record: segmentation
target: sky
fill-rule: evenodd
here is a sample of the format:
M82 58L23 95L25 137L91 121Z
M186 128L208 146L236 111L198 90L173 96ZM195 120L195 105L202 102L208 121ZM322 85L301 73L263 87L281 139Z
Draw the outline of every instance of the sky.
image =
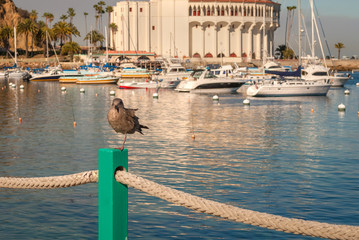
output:
M334 47L334 44L340 42L346 47L341 50L341 56L346 56L359 55L359 0L315 0L315 4L318 10L319 15L330 50L332 56L337 56L338 52ZM66 14L68 8L74 8L76 13L73 22L81 33L81 37L73 39L83 45L86 43L83 40L85 33L85 23L84 12L88 13L87 19L89 27L95 28L95 11L93 6L101 0L13 0L16 6L29 11L36 10L40 19L44 12L49 12L54 14L55 18L53 23L57 22L62 14ZM285 43L285 30L287 14L287 6L297 6L299 0L272 0L281 4L281 24L275 33L275 47ZM310 21L310 13L308 0L301 0L302 8L302 13L305 17L305 21ZM292 32L291 39L298 39L297 28L297 11L296 9L295 22ZM114 0L102 0L108 5L115 6L118 1ZM290 45L295 51L298 47L298 41L294 41ZM324 38L321 38L322 42L325 48L325 55L329 55ZM107 15L105 13L103 23L107 22ZM321 57L320 52L316 54Z

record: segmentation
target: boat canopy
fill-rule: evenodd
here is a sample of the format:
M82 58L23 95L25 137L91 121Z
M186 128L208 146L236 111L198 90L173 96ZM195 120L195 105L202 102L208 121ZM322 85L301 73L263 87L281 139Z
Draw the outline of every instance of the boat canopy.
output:
M275 71L265 70L265 73L279 75L277 76L284 77L301 77L301 66L298 66L297 70L293 72L287 71Z

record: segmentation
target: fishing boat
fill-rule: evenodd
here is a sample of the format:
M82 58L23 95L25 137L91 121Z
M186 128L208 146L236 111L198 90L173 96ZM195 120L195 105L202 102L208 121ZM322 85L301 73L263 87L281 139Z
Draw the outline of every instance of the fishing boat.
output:
M115 76L107 76L98 75L94 76L88 76L80 77L76 80L76 84L113 84L117 82L119 78Z
M194 71L190 79L184 80L179 84L175 90L179 92L207 93L231 93L236 92L236 90L242 86L245 82L244 80L230 77L219 77L215 76L212 71L207 70L202 70Z

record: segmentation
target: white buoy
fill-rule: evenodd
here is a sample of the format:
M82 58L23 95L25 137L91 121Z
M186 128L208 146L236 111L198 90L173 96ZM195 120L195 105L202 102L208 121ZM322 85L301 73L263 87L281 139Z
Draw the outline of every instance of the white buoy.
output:
M357 85L355 86L359 86L359 82L355 84Z
M153 98L157 98L156 99L159 97L158 93L154 93L153 96Z
M16 88L16 84L13 83L11 86L12 88Z
M214 95L212 99L214 100L212 101L219 101L219 96L218 95Z
M350 90L348 89L347 88L344 92L345 95L349 95L350 94Z
M66 87L61 87L61 91L66 91Z
M244 101L243 99L243 104L246 105L250 105L250 100L246 99Z
M115 91L111 90L113 91L110 91L110 95L113 96L115 95Z
M338 105L338 111L345 111L346 108L344 104L342 103Z
M83 88L81 88L80 91L80 93L85 93L85 89Z
M24 85L20 85L20 89L24 89Z

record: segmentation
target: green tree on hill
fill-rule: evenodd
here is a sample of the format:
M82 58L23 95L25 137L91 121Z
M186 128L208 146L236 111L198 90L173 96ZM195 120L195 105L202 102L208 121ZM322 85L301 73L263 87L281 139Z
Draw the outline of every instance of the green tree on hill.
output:
M97 46L97 42L102 42L104 40L104 36L97 31L95 30L94 30L90 32L85 36L84 40L90 40L90 43L95 45L96 48Z
M74 54L76 53L80 53L81 51L81 49L78 43L74 42L68 42L64 44L62 48L61 53L63 55L67 54L70 55L70 61L73 62Z
M25 45L26 57L28 57L28 46L29 34L33 34L36 33L37 29L37 28L36 24L29 19L25 19L25 20L19 23L17 27L19 34L21 34L25 35Z
M10 39L14 37L14 33L13 28L7 25L5 26L0 28L0 38L2 45L6 50L6 58L10 57L9 56L10 40Z
M118 29L118 25L117 27L116 23L111 23L109 27L112 33L112 47L115 51L115 33L116 33Z
M344 44L340 42L339 42L335 44L335 48L339 49L338 50L338 59L340 59L340 53L342 48L345 48Z

